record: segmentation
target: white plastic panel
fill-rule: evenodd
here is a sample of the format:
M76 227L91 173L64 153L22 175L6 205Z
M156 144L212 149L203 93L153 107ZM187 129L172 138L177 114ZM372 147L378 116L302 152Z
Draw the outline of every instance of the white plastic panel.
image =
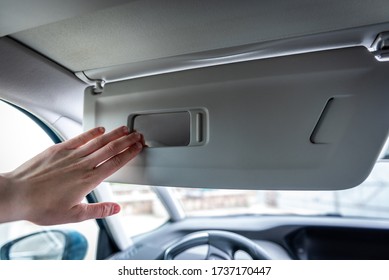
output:
M261 189L340 189L352 187L363 181L370 172L388 135L389 121L389 64L379 63L363 46L232 64L179 72L107 84L102 94L94 95L92 89L88 88L85 93L84 122L85 129L97 126L104 126L109 130L127 123L129 115L141 112L178 112L200 110L206 113L204 140L201 145L178 147L163 147L147 148L133 161L108 179L112 181L167 186ZM192 124L191 132L196 131Z

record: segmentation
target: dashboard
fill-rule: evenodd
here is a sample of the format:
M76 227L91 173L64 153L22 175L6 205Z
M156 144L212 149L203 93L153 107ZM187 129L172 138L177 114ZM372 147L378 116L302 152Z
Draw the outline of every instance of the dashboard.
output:
M133 238L134 244L125 250L115 254L109 259L162 259L164 251L170 246L176 242L183 239L186 235L197 231L212 230L219 230L233 232L243 236L253 241L263 249L272 260L339 260L343 259L352 260L362 259L367 260L389 259L389 221L382 219L349 218L321 216L266 216L246 215L244 216L212 217L188 218L178 222L169 222L154 231ZM192 247L178 255L174 259L204 259L208 250L206 245ZM234 259L251 259L245 252L239 251L235 253Z

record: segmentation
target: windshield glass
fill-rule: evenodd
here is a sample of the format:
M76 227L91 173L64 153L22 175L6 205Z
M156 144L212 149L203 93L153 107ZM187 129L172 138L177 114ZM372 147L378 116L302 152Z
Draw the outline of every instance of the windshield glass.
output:
M360 217L389 218L389 161L378 161L370 175L362 184L354 188L338 191L267 191L210 189L188 188L174 188L174 192L176 197L180 202L187 216L212 216L246 214L267 214L320 215L326 215Z

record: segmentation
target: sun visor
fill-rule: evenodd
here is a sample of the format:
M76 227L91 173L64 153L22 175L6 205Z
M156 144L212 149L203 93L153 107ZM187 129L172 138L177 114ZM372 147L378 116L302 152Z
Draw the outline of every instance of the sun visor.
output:
M102 93L94 93L92 86L85 90L84 130L103 125L108 131L123 125L143 133L149 145L139 156L109 178L109 181L162 186L283 190L330 190L350 188L359 184L368 176L387 138L389 125L389 64L378 62L363 46L237 63L153 76L106 84Z

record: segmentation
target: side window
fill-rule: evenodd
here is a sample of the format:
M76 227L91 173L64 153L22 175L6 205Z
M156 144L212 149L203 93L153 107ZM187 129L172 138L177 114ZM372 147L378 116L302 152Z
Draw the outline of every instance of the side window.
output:
M1 132L0 145L0 173L10 172L28 160L44 150L54 144L50 138L36 123L23 113L4 102L0 101L0 128ZM8 242L29 234L37 232L55 229L59 229L74 230L79 232L85 236L88 242L88 250L85 258L90 259L95 259L98 229L95 221L91 220L80 223L46 227L38 226L26 221L20 221L0 224L0 246Z

